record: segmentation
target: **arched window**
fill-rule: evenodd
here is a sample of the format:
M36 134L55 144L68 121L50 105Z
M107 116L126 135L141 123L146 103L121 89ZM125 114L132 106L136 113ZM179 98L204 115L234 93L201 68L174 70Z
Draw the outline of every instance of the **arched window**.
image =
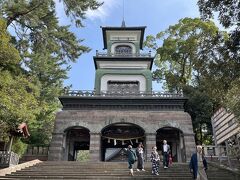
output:
M126 45L119 45L117 46L116 46L115 50L115 54L118 55L124 56L128 56L132 54L132 48L130 46Z

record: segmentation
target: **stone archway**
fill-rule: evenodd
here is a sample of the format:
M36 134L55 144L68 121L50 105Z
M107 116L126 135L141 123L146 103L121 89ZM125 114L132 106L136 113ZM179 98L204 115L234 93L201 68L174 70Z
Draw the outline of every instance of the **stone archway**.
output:
M90 132L87 128L79 126L73 126L75 127L70 127L65 130L64 133L65 138L63 139L65 140L64 145L65 149L64 154L64 160L72 161L76 161L79 160L79 161L83 160L87 160L89 159L89 155L90 137Z
M135 149L141 141L144 145L145 143L145 133L144 129L139 126L135 124L129 123L115 123L107 126L102 129L101 134L101 160L104 161L126 161L126 156L124 151L123 148L127 148L128 145L132 145L134 150Z
M168 144L170 145L171 153L172 158L174 162L185 162L185 145L184 141L183 132L177 128L171 127L162 127L155 132L157 132L156 137L156 144L157 148L159 151L159 153L162 153L163 141L163 140L167 140Z

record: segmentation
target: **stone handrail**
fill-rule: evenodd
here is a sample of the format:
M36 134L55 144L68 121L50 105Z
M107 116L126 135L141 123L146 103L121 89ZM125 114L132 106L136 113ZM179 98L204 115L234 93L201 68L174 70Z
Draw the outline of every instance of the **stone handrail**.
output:
M27 148L27 152L26 150L25 155L48 155L49 147L47 146L28 146Z
M183 97L183 94L179 93L160 92L156 91L149 91L151 92L145 91L140 91L136 92L132 91L133 92L127 91L102 91L99 93L94 92L96 91L88 90L65 90L64 94L62 95L66 96L85 97L127 97L131 96L136 97L152 97L171 98L176 98Z
M0 167L9 167L13 165L17 165L19 161L19 158L18 154L14 153L15 152L4 151L0 151Z
M37 159L32 161L31 161L17 165L13 166L3 169L0 170L0 176L5 176L7 174L12 174L10 173L15 172L19 170L23 169L27 167L32 166L41 162L41 161Z
M231 149L228 149L227 146L220 146L208 145L204 145L204 153L206 157L210 158L211 161L215 159L215 160L220 166L225 164L228 167L232 169L236 164L234 164L234 159L239 159L239 154L232 154ZM211 152L209 152L209 149L211 149Z

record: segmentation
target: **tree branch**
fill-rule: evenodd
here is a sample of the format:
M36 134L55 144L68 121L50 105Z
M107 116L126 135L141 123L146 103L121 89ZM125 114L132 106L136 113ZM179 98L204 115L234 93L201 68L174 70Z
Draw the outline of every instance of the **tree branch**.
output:
M9 17L7 21L7 25L6 30L10 24L19 17L22 16L26 15L31 12L33 11L43 4L43 2L42 2L40 3L31 9L30 9L27 11L19 12L15 13L12 17Z

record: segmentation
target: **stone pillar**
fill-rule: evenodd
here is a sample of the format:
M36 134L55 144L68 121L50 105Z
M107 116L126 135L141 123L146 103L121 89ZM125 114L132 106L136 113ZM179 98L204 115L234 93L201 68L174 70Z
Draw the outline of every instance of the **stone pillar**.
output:
M90 152L89 150L90 154L90 161L100 161L101 159L101 147L100 149L101 143L101 134L99 133L91 133L90 131L90 150L89 148Z
M146 148L145 146L146 154L146 161L150 161L150 156L152 151L152 147L155 146L156 146L156 133L146 133Z
M186 159L187 162L190 162L191 157L194 152L196 152L196 146L194 136L194 134L190 133L189 134L185 133L184 136L184 142L185 146L186 158L183 159Z
M51 161L59 161L63 160L63 133L53 133L52 136L52 140L50 145L49 150L48 160Z

